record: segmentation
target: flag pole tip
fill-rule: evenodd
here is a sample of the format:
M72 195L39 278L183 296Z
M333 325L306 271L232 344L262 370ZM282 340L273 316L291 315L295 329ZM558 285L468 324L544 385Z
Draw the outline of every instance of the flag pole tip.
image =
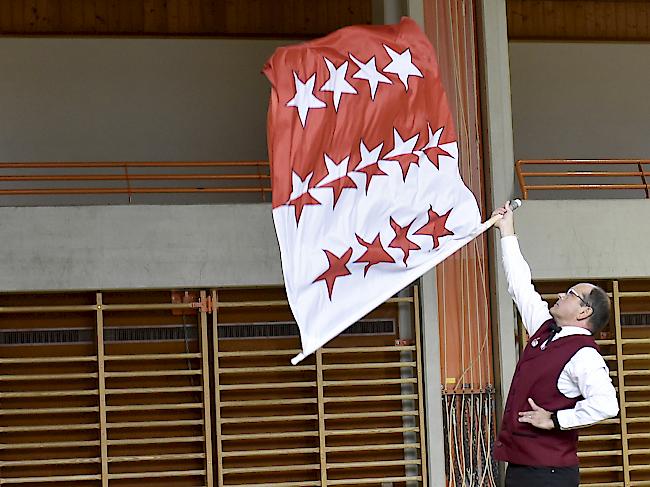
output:
M306 357L302 352L300 353L291 359L291 361L292 365L296 365L303 360Z

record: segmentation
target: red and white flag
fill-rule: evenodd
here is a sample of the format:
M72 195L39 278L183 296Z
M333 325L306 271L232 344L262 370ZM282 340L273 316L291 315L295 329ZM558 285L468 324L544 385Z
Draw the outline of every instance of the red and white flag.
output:
M309 42L277 49L263 69L272 85L268 119L268 145L272 171L273 215L280 248L284 278L289 303L301 333L302 353L291 361L296 364L471 240L480 228L480 213L474 196L464 184L459 174L457 138L432 46L413 20L405 18L395 26L350 26Z

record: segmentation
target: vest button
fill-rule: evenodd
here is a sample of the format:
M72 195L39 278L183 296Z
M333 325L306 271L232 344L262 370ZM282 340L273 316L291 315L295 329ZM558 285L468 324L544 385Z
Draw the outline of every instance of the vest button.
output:
M502 442L500 441L496 441L495 444L497 447L501 447L502 446Z

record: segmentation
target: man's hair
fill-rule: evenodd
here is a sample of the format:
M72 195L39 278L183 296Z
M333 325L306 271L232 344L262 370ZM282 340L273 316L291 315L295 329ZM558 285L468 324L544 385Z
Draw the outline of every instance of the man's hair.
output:
M597 335L609 323L611 306L609 297L603 289L595 285L587 297L586 301L590 303L592 310L592 314L589 318L589 324L593 335Z

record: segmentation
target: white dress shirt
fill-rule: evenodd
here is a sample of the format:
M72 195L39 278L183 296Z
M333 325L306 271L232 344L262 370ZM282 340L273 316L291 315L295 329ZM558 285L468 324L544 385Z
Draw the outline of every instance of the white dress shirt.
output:
M561 410L557 412L557 419L562 429L571 429L587 426L602 420L616 416L619 411L617 396L610 377L608 368L600 353L591 347L584 347L574 354L560 374L557 385L560 392L570 399L582 395L583 399L572 409ZM513 235L501 238L503 261L509 291L518 309L527 332L531 337L542 324L552 317L547 304L533 286L530 268L521 253L517 237ZM562 326L562 330L552 339L556 340L574 334L590 334L589 330L573 326Z

